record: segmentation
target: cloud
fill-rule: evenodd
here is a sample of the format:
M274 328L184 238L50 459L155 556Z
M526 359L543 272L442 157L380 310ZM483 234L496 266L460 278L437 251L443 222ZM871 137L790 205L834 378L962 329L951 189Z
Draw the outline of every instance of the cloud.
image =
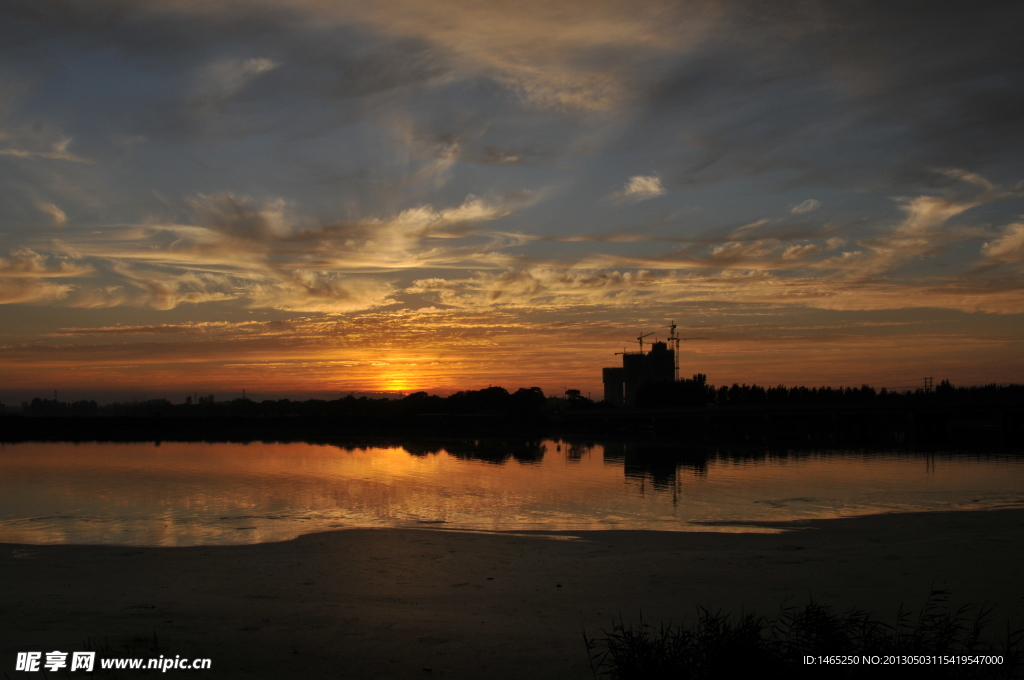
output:
M0 257L0 277L9 278L56 278L79 277L89 274L93 271L92 267L75 262L71 257L62 255L57 253L45 254L26 247L20 247L12 250L7 258ZM55 244L56 251L62 244Z
M29 159L39 158L53 160L62 160L93 165L95 161L82 157L67 150L72 140L70 137L64 137L53 142L46 146L31 148L16 148L10 147L0 148L0 155L10 156L18 158Z
M751 304L781 304L842 309L932 305L1006 311L1016 285L998 276L984 285L959 282L960 294L949 293L957 269L921 278L908 267L916 259L989 238L979 249L988 264L1017 261L1022 230L1014 223L993 240L986 229L949 223L970 210L1008 195L997 187L974 181L975 193L949 189L942 194L900 198L898 204L902 219L851 246L849 239L835 236L837 226L788 231L786 225L759 219L722 234L662 239L674 245L672 250L657 252L658 239L563 239L568 249L556 256L539 251L528 258L514 250L538 239L532 235L485 229L484 225L512 215L537 199L535 194L523 193L487 198L470 195L461 203L442 208L423 203L389 216L318 225L283 198L256 199L224 193L198 196L180 204L197 224L149 223L98 239L78 236L51 246L51 254L25 249L3 265L8 277L77 276L73 289L49 292L76 306L144 305L167 310L185 303L233 302L244 307L331 314L410 304L411 297L459 309L536 306L569 310L580 305L626 305L641 298L662 303L718 299ZM647 251L632 253L603 249L627 243ZM81 278L98 267L93 285ZM903 285L906 296L894 294Z
M231 277L215 273L188 271L169 271L156 269L132 267L122 263L117 263L112 267L123 280L143 292L143 297L132 300L133 304L143 304L158 310L168 310L173 309L184 303L198 304L208 302L232 300L240 297ZM99 301L91 299L81 306L107 306Z
M649 287L656 290L658 278L646 271L625 272L560 268L538 266L524 269L510 269L500 272L479 272L470 278L449 280L441 278L422 279L416 281L404 292L424 294L435 297L440 304L463 309L499 306L503 307L560 308L582 304L625 304L634 297L630 294Z
M403 211L390 220L366 223L373 229L374 235L382 235L394 238L451 238L465 235L476 223L495 220L506 216L532 202L535 198L530 194L523 194L501 201L488 201L472 195L468 196L460 206L438 210L429 205L420 206Z
M142 325L125 325L82 327L64 327L47 335L53 337L109 336L154 335L213 335L228 334L265 336L294 333L297 329L296 324L290 321L244 321L240 322L218 321L189 321L191 322Z
M889 276L916 287L914 268L949 251L978 253L993 262L1014 256L1006 234L969 226L971 209L996 202L997 181L986 179L985 164L994 153L989 123L1005 131L1007 155L1019 147L1019 132L991 117L1019 112L1013 88L1015 42L999 27L995 46L955 40L948 43L956 59L936 62L938 38L956 36L955 23L983 27L982 19L960 9L881 8L862 17L848 5L815 1L765 18L742 1L705 4L603 2L593 5L529 3L529 10L499 4L387 2L380 5L314 2L206 3L166 0L142 4L109 0L114 12L77 5L66 17L45 4L16 2L0 12L39 39L4 48L19 70L60 92L32 63L40 44L58 45L67 55L102 57L118 87L138 84L141 103L113 98L110 110L70 119L67 128L91 155L108 132L98 121L129 121L116 134L147 133L147 146L161 149L136 166L129 157L106 177L112 187L131 182L194 197L136 225L73 238L97 272L94 280L73 282L80 304L148 304L164 310L186 302L219 301L289 310L349 310L390 304L406 290L432 294L409 281L455 280L451 300L483 286L476 277L497 277L482 299L589 299L581 290L654 295L652 288L615 282L642 272L670 272L774 287L794 299L823 301L852 281L866 288ZM563 177L606 177L610 165L623 159L664 170L665 182L727 180L763 172L769 189L795 176L786 196L815 195L813 184L846 182L849 167L880 168L864 184L876 192L855 209L872 221L839 229L848 245L828 245L836 232L815 224L817 198L789 207L807 225L783 234L779 221L729 233L727 228L770 213L754 203L762 185L727 186L699 216L671 217L655 236L630 234L621 224L598 224L616 236L587 239L578 233L593 217L576 205ZM631 176L611 198L631 203L661 196L672 211L661 175ZM927 188L903 193L897 221L877 197L897 164ZM98 207L91 216L96 224L130 224L149 207L137 199ZM35 145L4 139L1 148L69 153L70 133L60 147L43 134ZM569 196L551 210L495 224L533 205L543 193ZM187 173L173 166L187 145L207 155ZM978 163L939 175L921 168L958 166L965 150L978 151ZM317 163L326 168L319 186L293 170ZM82 211L58 193L37 192L65 206L83 224ZM189 128L188 117L224 116L217 126ZM506 194L511 183L542 188L524 199ZM849 22L851 39L839 47L827 37ZM529 155L553 159L550 168L522 161ZM413 139L387 146L375 135ZM965 181L977 195L947 190ZM953 275L928 269L934 280L949 281ZM527 244L552 235L565 243ZM146 178L131 177L138 167L151 168ZM667 292L681 279L660 278ZM102 91L80 101L105 101ZM96 88L116 88L93 76ZM729 296L724 282L713 294ZM573 134L538 134L550 128Z
M623 188L611 195L612 200L619 201L637 202L650 199L659 196L664 195L666 191L659 177L653 175L651 176L633 176L626 183Z
M40 211L49 216L52 224L59 227L65 225L67 221L67 217L64 211L62 210L52 202L39 202L35 205Z
M251 81L266 72L281 65L267 58L256 58L242 59L234 58L216 61L205 68L200 78L200 96L204 98L223 99L234 95Z
M458 69L487 76L517 92L527 103L540 108L560 110L603 110L620 103L633 87L628 75L641 76L640 64L653 71L659 54L683 51L697 42L707 19L698 12L681 12L668 2L652 2L641 8L622 2L605 2L598 8L587 2L570 2L553 5L535 0L520 5L480 4L465 0L453 3L416 2L412 0L396 0L376 6L352 5L341 12L355 11L360 19L387 33L423 40L450 54Z
M769 328L787 315L809 318L812 310L881 310L925 307L1015 315L1022 307L1020 197L1024 143L1024 51L1019 34L1024 6L806 0L768 11L748 0L614 0L502 3L467 0L255 0L101 0L83 3L11 0L0 5L0 224L0 301L116 310L73 315L97 322L102 331L57 341L17 329L62 324L60 314L7 307L8 336L21 332L27 344L108 344L111 358L148 361L302 362L331 348L367 347L399 326L417 340L406 346L465 359L467 347L480 348L493 372L494 347L512 336L560 372L579 355L540 348L547 328L578 324L580 338L684 309L705 320L735 308ZM304 318L292 328L174 325L170 319ZM331 381L340 368L294 367L297 383ZM978 323L1012 329L1015 321L977 315L950 332L972 332ZM75 371L94 360L83 350L63 356ZM659 197L644 210L607 210L611 201L629 205ZM151 346L166 342L178 352L157 357Z
M783 259L792 260L798 260L813 256L821 252L823 246L816 244L807 244L803 245L794 245L789 247L784 250L782 255Z
M0 277L0 304L32 303L37 304L53 302L66 298L74 289L72 285L29 279L13 279L5 277Z
M713 247L708 255L709 264L720 266L728 264L743 263L743 267L755 263L764 262L764 258L774 254L781 248L780 243L773 239L759 239L745 242L737 241L727 243Z
M167 138L184 133L229 137L271 132L299 140L361 122L372 124L408 113L433 134L466 128L506 130L483 141L482 163L516 164L521 139L535 139L562 115L567 126L586 121L580 133L549 140L548 158L575 151L580 138L601 139L606 121L629 119L633 129L609 134L634 150L673 159L684 183L710 182L780 169L797 183L868 186L920 177L922 167L970 166L978 171L1014 157L1024 140L1018 121L1024 110L1024 98L1012 84L1020 81L1024 54L1011 27L1023 10L902 4L880 7L815 0L766 17L745 0L710 3L656 0L638 8L625 0L522 4L388 0L378 3L266 0L260 3L113 0L61 9L20 0L6 4L3 16L18 67L25 70L56 43L69 53L107 55L127 74L160 92L146 99L119 100L120 114L136 128L123 132ZM196 124L194 108L230 101L238 105L221 124ZM538 108L544 115L490 127ZM840 29L850 38L839 47L831 37ZM35 35L32 41L14 41L16 35Z
M794 214L803 214L814 210L821 206L820 200L812 199L808 199L792 207L791 212Z
M468 278L417 280L409 290L433 298L437 303L458 310L499 310L548 311L564 314L582 309L628 310L640 305L647 310L695 306L699 309L722 304L838 310L892 310L914 308L936 308L1000 314L1024 314L1024 300L1019 282L1008 280L983 282L964 279L908 281L849 279L840 276L826 277L796 273L788 274L764 270L736 269L703 272L586 270L535 267L495 273L482 272Z
M693 58L679 60L672 73L649 90L652 117L647 121L650 134L660 141L676 130L685 135L694 151L679 155L687 183L714 182L731 177L781 171L796 179L789 186L815 185L873 187L918 181L924 167L996 167L1024 142L1024 131L1012 124L1024 114L1024 96L1009 85L1024 76L1024 49L1005 25L996 25L1000 12L994 6L980 12L962 5L871 5L815 0L766 17L747 2L716 3L717 21ZM838 30L847 38L840 47L833 40ZM1015 7L1012 20L1020 20L1024 11ZM984 35L984 40L965 40L963 35Z
M226 193L198 196L179 203L167 202L196 222L192 225L158 221L97 234L69 233L64 242L48 244L49 254L29 249L18 250L11 259L0 260L0 276L42 278L57 276L80 277L95 272L95 281L77 281L60 295L68 305L87 308L129 305L168 310L184 304L237 301L242 306L300 312L344 313L395 303L393 273L426 268L489 264L510 259L499 250L518 240L513 234L479 233L479 225L508 216L537 199L527 191L496 198L469 196L460 204L442 208L426 204L408 208L388 218L369 218L319 226L282 198L258 199ZM90 265L74 264L79 260L90 261Z
M474 160L479 163L501 165L511 165L523 163L529 158L536 155L532 149L528 148L517 148L513 147L499 148L492 146L486 146L483 152L475 157Z
M258 202L248 197L238 196L228 193L222 193L210 196L202 194L185 202L198 214L201 223L217 232L233 237L255 241L265 241L273 238L286 236L291 230L291 223L287 214L288 204L281 198Z
M253 282L247 286L247 293L251 307L266 307L288 311L338 313L370 309L395 302L390 296L394 289L389 282L366 277L346 277L337 273L303 270L294 270L287 276L264 282Z
M900 206L907 215L904 221L897 229L895 234L899 237L909 237L927 233L944 224L950 219L984 202L985 198L980 196L976 199L969 199L949 198L930 196L919 196L921 197L898 199Z
M996 240L984 243L980 251L984 257L983 264L989 265L1002 264L1024 264L1024 223L1014 223L1005 227L1001 236Z
M273 56L247 58L219 56L202 81L215 91L236 90L256 74L267 72L267 63L278 65L284 52L289 63L300 62L297 79L329 89L342 87L363 94L405 70L421 79L443 74L463 80L486 79L515 94L525 105L548 110L605 110L625 101L640 76L647 80L659 70L659 57L687 50L700 41L711 18L697 7L685 12L674 3L658 0L640 8L625 2L602 2L600 8L579 0L554 5L536 0L513 6L501 3L480 4L467 0L446 3L397 0L373 3L271 0L243 5L224 0L199 6L178 0L160 0L142 6L125 0L111 0L102 7L83 6L61 13L19 2L7 11L10 28L23 34L56 34L79 48L99 49L117 47L137 57L195 60L247 42L274 46ZM367 60L368 46L384 48L380 60ZM331 82L326 76L333 70L337 77Z
M931 195L897 198L897 203L904 214L904 219L889 233L869 238L860 239L856 243L864 250L844 252L840 255L817 263L818 267L844 270L855 276L872 278L899 268L911 259L934 255L950 245L977 239L979 230L966 228L949 228L947 223L952 219L976 207L998 200L1004 196L1000 189L983 178L969 173L951 172L951 176L982 188L983 191L968 195L960 193L944 196Z
M0 258L0 304L29 303L48 303L65 299L75 290L76 286L69 282L56 282L51 279L80 277L91 273L92 269L74 262L69 258L56 255L47 255L28 248L21 247L12 250L7 258Z

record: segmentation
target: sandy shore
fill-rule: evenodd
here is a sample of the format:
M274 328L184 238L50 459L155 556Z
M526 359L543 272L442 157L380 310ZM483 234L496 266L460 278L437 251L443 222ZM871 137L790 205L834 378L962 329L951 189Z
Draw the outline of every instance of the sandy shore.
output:
M809 595L841 608L859 606L891 618L901 602L918 609L932 586L953 591L953 601L996 604L996 620L1024 622L1024 510L898 514L799 523L783 534L584 532L568 534L492 534L429 530L350 530L308 535L283 543L242 546L175 548L0 545L0 667L10 678L42 676L14 672L15 651L79 650L86 636L109 640L110 656L158 656L211 657L214 667L202 677L487 678L590 678L581 628L595 635L619 614L635 622L641 609L647 622L692 616L696 606L773 613L782 603L805 604ZM160 651L150 651L155 632Z

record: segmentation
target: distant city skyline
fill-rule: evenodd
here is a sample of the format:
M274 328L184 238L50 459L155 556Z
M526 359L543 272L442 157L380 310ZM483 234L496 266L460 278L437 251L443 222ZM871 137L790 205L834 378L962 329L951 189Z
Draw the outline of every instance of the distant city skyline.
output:
M31 396L112 399L209 394L300 398L383 391L448 393L493 385L602 393L602 372L644 332L664 341L673 320L683 336L708 337L681 345L680 374L705 373L712 384L919 386L925 376L965 385L1024 381L1024 51L1019 36L1023 7L817 2L770 8L753 2L384 2L123 0L78 4L14 0L0 7L0 395L9 406Z

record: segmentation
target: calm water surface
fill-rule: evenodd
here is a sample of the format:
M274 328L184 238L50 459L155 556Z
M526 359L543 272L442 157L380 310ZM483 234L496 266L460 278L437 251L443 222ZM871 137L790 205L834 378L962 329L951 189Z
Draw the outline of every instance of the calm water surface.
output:
M687 451L645 444L574 445L550 441L510 444L470 442L426 446L348 448L302 443L124 443L31 443L4 445L0 451L0 542L171 545L250 543L282 540L315 531L337 528L431 526L480 530L555 530L622 529L751 531L765 529L743 523L846 516L879 512L987 508L1024 505L1024 456L997 454L858 452L783 452Z

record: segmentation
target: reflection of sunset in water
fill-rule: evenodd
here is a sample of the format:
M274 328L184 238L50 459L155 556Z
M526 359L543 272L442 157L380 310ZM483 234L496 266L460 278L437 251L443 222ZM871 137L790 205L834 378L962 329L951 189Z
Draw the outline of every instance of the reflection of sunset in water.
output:
M487 530L582 530L587 529L752 530L735 523L833 517L878 512L991 507L1024 502L1024 465L1016 457L979 455L809 452L782 454L682 451L639 444L581 445L550 441L495 443L469 441L352 449L302 443L241 444L179 443L84 444L44 443L6 445L0 453L0 541L33 543L104 543L173 545L262 542L287 539L303 533L341 527L437 526Z

